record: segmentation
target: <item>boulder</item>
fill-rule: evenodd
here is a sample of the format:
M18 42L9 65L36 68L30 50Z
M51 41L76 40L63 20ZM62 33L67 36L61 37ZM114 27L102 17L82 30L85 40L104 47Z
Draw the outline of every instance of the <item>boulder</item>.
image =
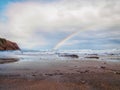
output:
M79 58L79 56L75 54L59 54L59 57L66 57L75 58Z
M16 43L2 38L0 38L0 50L20 50L20 49Z

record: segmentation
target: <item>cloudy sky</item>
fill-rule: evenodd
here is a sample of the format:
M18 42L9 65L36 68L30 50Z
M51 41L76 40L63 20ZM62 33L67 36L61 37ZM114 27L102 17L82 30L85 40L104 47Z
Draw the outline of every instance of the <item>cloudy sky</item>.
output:
M120 0L0 0L0 37L4 38L17 42L20 47L20 48L25 49L105 49L120 48Z

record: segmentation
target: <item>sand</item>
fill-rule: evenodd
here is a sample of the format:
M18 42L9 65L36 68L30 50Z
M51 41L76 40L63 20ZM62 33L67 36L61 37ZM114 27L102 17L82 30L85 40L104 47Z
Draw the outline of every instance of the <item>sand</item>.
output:
M20 59L14 58L0 58L0 64L10 63L18 61Z
M55 61L41 62L42 64L46 63L49 65L45 66L39 66L29 67L31 68L26 67L18 69L9 69L11 70L4 73L1 73L5 70L0 68L1 72L0 71L0 90L120 90L120 62L101 61L97 60L63 60L61 61L57 60L59 61Z

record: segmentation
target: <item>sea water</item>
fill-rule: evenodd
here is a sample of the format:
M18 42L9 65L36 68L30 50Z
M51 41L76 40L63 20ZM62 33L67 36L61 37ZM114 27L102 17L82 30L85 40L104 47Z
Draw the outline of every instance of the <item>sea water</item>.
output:
M105 61L116 62L120 63L120 49L113 49L111 50L41 50L43 51L39 50L40 51L32 50L24 50L18 51L20 50L16 51L0 51L0 59L6 60L7 59L15 59L19 60L14 62L8 63L0 64L0 74L11 73L11 74L15 72L15 74L18 70L19 72L21 71L28 70L26 71L32 70L38 68L49 67L54 65L54 63L60 63L58 62L62 63L61 62L63 63L70 60L92 60ZM77 58L73 57L69 57L65 55L76 55L80 57ZM94 58L85 58L88 57L99 57L98 59Z
M119 57L120 55L120 49L115 49L99 50L94 50L88 49L90 50L86 49L83 49L85 50L25 50L9 51L0 51L0 58L17 58L21 60L34 60L32 59L37 60L35 59L40 60L54 60L52 59L57 60L72 59L72 60L76 58L64 57L60 57L59 54L63 54L66 55L64 54L73 55L71 54L77 55L80 57L75 59L78 59L83 58L88 55L95 55L108 57L107 56L115 57ZM119 58L118 59L119 61Z

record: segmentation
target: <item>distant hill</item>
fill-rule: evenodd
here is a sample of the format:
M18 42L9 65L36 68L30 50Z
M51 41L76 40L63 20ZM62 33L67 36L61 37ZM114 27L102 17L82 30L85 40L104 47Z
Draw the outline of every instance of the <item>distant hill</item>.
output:
M14 42L4 39L5 38L0 38L0 50L20 50L19 46Z

